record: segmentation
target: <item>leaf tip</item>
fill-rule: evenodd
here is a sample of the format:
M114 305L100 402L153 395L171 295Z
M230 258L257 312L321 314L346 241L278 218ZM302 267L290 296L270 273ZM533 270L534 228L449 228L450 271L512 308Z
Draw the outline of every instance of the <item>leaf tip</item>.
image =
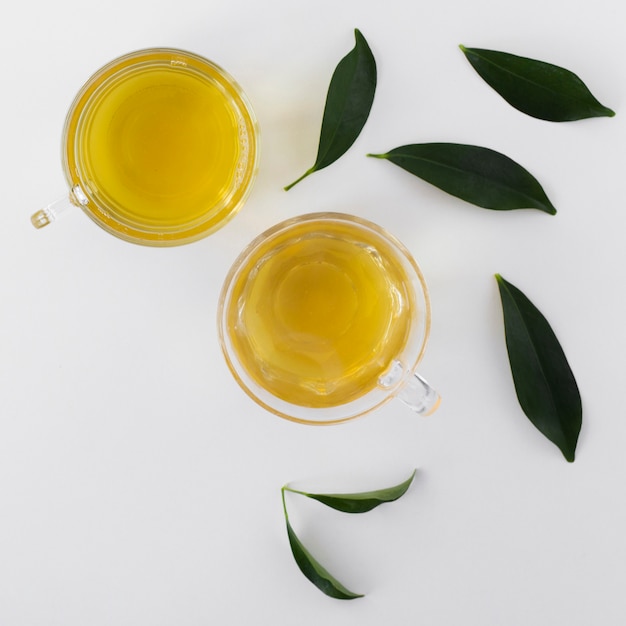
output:
M354 30L355 43L358 47L359 45L363 46L367 49L369 49L369 45L366 39L360 29L356 28Z
M535 207L546 213L550 215L557 215L557 210L548 197L544 195L543 202L539 203L539 205Z
M561 450L564 456L568 463L573 463L575 460L575 448L571 449L573 450Z

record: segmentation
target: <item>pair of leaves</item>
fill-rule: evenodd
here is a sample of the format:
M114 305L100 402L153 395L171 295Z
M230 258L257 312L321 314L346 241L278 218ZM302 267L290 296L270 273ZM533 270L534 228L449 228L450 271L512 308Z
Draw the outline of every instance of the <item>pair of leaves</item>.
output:
M456 144L435 143L403 146L381 155L368 155L386 159L452 195L484 208L500 210L535 208L553 215L556 211L539 183L528 171L507 156L486 148ZM460 46L466 57L480 76L512 106L533 117L551 121L570 121L592 117L613 116L614 112L600 103L577 75L564 68L540 61L503 52Z
M305 496L318 501L336 510L348 513L362 513L370 511L381 504L391 502L396 500L406 493L414 478L416 470L408 479L397 485L382 489L367 492L336 494L320 494L304 492L285 486L281 489L285 519L290 547L295 560L303 575L325 594L336 599L352 599L363 597L363 594L354 593L344 586L318 562L297 537L289 521L285 500L285 491Z
M577 442L582 422L582 405L577 383L561 346L548 321L523 292L496 273L503 310L506 343L511 370L518 400L523 411L536 428L558 447L569 462L574 462Z

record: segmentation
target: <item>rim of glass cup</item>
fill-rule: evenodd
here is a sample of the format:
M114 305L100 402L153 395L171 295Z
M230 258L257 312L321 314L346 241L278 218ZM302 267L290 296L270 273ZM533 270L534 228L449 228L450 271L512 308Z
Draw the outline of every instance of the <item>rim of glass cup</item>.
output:
M354 215L337 212L315 212L287 219L269 228L253 239L240 253L227 273L218 301L217 318L220 345L227 365L235 380L245 393L257 404L275 415L293 422L309 425L330 425L343 423L366 415L378 409L396 397L416 373L417 367L423 357L430 332L431 318L431 309L429 293L422 271L410 252L402 242L378 224ZM228 329L227 316L235 279L244 267L248 259L259 246L295 225L309 221L336 221L353 224L373 231L391 245L413 274L412 281L417 308L423 313L413 318L414 325L407 343L414 340L415 344L409 363L403 363L403 374L387 387L381 385L353 401L331 407L308 407L287 402L272 394L256 383L248 374L233 348ZM372 396L367 406L363 402L368 396ZM398 361L390 365L390 371ZM374 400L372 393L378 395ZM385 378L385 373L379 379Z
M63 172L70 188L70 201L80 207L86 215L107 232L121 239L142 245L167 247L185 244L201 239L220 229L240 211L250 194L258 173L259 157L259 129L257 117L246 94L236 80L219 65L200 55L183 49L168 47L150 47L136 50L115 58L93 73L78 91L69 108L65 120L62 134L61 153ZM208 77L207 69L215 73L210 75L211 80L219 80L220 88L225 89L241 113L239 117L240 137L244 131L247 138L247 148L245 152L243 180L236 187L238 195L233 203L232 196L216 214L209 217L205 215L188 224L160 229L143 228L138 224L126 223L109 212L100 198L94 198L95 194L81 175L76 157L76 148L68 149L70 137L76 134L92 96L113 77L137 66L136 60L143 57L145 65L161 63L167 63L173 66L188 66Z

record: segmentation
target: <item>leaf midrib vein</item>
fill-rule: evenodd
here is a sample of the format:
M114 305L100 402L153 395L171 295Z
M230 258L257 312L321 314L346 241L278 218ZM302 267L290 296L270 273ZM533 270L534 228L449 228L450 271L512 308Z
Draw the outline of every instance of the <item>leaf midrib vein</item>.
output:
M552 95L560 96L560 92L550 87L534 81L506 67L501 65L486 57L472 50L471 54L473 54L480 59L490 65L526 83L534 86ZM579 102L585 102L584 98L568 95L567 97L571 100ZM545 65L550 65L558 69L564 69L552 64L545 63Z
M505 285L510 298L513 303L518 314L523 323L524 332L528 338L539 366L539 369L548 389L551 402L553 408L561 426L563 425L560 413L557 408L552 387L549 383L545 371L542 360L539 355L536 346L528 329L525 317L508 287Z
M456 166L447 165L432 159L410 155L406 155L395 152L394 156L399 156L404 158L411 159L418 161L422 161L444 168L465 174L473 174L478 178L487 181L501 189L512 191L536 203L537 199L523 192L482 175L473 173ZM546 206L544 202L541 202L542 206Z

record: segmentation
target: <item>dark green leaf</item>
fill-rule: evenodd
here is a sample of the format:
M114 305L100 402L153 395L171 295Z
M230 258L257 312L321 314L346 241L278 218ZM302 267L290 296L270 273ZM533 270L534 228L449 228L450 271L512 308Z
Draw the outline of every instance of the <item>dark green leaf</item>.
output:
M369 511L383 503L395 501L401 497L408 489L414 478L416 472L415 470L408 479L401 483L395 486L378 490L364 492L344 494L317 494L294 490L287 487L285 489L289 491L303 495L316 500L330 507L343 512L350 513L361 513Z
M359 30L355 29L355 48L339 62L332 77L328 90L322 124L317 157L314 165L299 178L284 189L287 190L312 173L322 169L333 163L349 149L358 137L369 115L374 97L377 79L376 63L368 44Z
M344 599L348 600L363 597L363 595L354 593L349 590L332 576L307 550L295 534L288 520L286 520L289 543L295 560L303 574L307 578L324 593L329 596L338 599Z
M577 75L566 69L552 64L503 52L460 46L468 60L480 76L513 107L533 117L545 120L558 122L605 116L611 117L615 115L614 111L602 105L591 93L587 87Z
M580 394L573 374L559 342L545 317L519 289L496 274L503 308L506 342L512 374L519 403L529 419L548 439L558 446L567 460L573 463L578 438L582 422L582 408Z
M369 154L368 156L386 159L448 193L480 207L497 210L507 210L527 208L535 208L553 215L557 212L538 181L525 169L507 156L484 147L450 143L428 143L426 144L412 144L396 148L385 154Z

